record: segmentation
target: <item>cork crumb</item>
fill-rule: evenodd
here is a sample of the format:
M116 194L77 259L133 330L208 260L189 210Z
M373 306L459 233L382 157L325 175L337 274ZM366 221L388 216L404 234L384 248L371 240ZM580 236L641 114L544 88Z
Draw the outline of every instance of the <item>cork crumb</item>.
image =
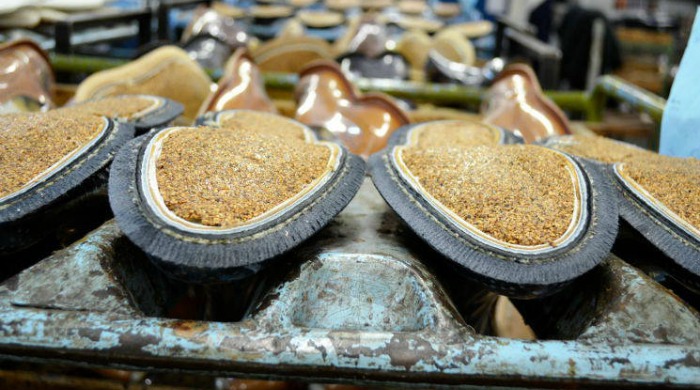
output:
M592 135L568 135L558 137L552 142L548 143L548 147L581 157L591 159L605 163L627 162L632 160L656 155L656 153L634 146L634 145L600 136Z
M229 115L225 115L221 120L219 126L238 132L261 133L287 139L294 139L304 141L306 136L303 126L283 117L278 115L254 111L241 110Z
M164 139L160 155L156 162L156 176L159 189L167 207L179 217L194 223L225 228L238 226L269 211L301 192L327 172L331 153L326 146L311 143L285 135L273 135L265 129L257 129L249 123L246 127L229 123L223 128L187 128L174 132ZM289 127L289 120L281 120Z
M108 97L83 103L74 106L63 108L66 110L75 110L82 113L104 116L111 118L115 118L132 119L138 113L145 110L154 104L153 100L137 96L120 96L118 97Z
M413 147L422 149L437 148L443 147L448 148L466 148L484 145L497 145L501 140L501 134L497 129L479 122L461 121L440 121L422 125L414 130L417 134Z
M461 149L438 147L426 149L416 148L405 148L402 153L402 158L409 170L428 193L463 220L496 239L510 244L527 246L550 245L563 237L573 219L576 195L571 175L567 167L569 163L564 156L542 147L527 145L509 145L505 146L481 146Z
M651 158L633 160L624 164L624 172L650 194L681 218L696 228L700 229L700 160L695 158L677 158L659 155Z
M0 169L3 173L0 177L0 197L4 197L20 190L57 163L93 140L99 135L104 126L103 118L92 114L79 112L75 110L59 109L43 113L25 114L12 114L0 115Z

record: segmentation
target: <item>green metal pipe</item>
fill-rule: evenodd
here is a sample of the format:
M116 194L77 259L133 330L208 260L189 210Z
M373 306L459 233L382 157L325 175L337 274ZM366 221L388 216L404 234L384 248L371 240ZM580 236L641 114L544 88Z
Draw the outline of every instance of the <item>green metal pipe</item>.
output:
M655 122L660 123L666 103L666 99L658 96L653 93L631 84L616 76L605 75L599 78L591 94L590 99L597 114L602 114L606 100L609 97L621 102L625 102L637 110L647 113ZM599 120L602 118L595 118Z
M57 72L78 73L92 73L120 66L126 64L128 61L121 59L104 58L100 57L84 56L70 55L50 54L50 58L53 69Z
M400 80L363 79L355 80L355 84L362 92L382 92L400 98L404 98L422 102L429 102L433 104L440 105L450 104L459 105L480 104L484 90L480 89L454 85L450 85L419 83ZM299 78L295 74L277 73L267 73L264 75L266 87L270 89L285 90L293 90Z
M587 94L585 92L577 91L545 91L545 94L556 104L563 110L580 112L584 112L589 103Z
M373 91L386 93L393 96L438 105L455 105L459 106L477 105L481 103L485 91L483 89L459 85L420 83L407 81L393 80L361 79L356 81L358 88L363 91ZM73 55L52 54L51 57L52 65L57 72L92 73L120 66L126 64L127 60ZM582 111L586 105L586 94L579 92L570 92L548 91L547 94L561 107L566 110ZM266 87L272 89L289 91L294 89L298 79L297 75L284 73L266 73L264 76ZM219 72L214 70L207 70L207 73L215 79Z
M649 114L654 121L660 122L666 100L614 76L602 76L591 92L573 91L546 91L545 93L561 108L568 111L583 112L588 121L601 121L606 99L610 97L627 103L636 109ZM360 79L355 82L360 90L382 92L397 97L438 105L472 106L481 104L485 90L478 88L457 85L422 83L394 80ZM127 60L71 55L52 54L51 59L54 69L59 72L91 73L127 64ZM264 76L266 88L288 91L293 90L298 80L297 74L267 73ZM220 75L220 70L206 70L215 81Z
M619 77L607 75L600 78L591 92L590 96L591 106L591 115L588 120L594 120L598 121L602 120L602 114L608 97L618 101L627 103L633 108L638 111L647 113L658 125L655 127L655 131L651 138L650 147L653 150L658 150L660 135L660 125L667 100L648 91L627 82Z

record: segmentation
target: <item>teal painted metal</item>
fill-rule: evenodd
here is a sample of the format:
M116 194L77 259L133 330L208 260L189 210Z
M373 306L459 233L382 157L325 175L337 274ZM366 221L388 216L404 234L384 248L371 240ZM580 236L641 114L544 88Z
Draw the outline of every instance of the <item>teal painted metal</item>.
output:
M625 301L624 317L633 321L606 320L622 337L609 333L606 339L525 341L477 335L461 318L433 272L423 262L438 266L437 254L416 240L391 211L367 179L354 201L326 229L282 260L291 267L281 276L267 275L269 287L261 299L240 295L240 299L250 299L250 315L237 322L192 321L162 318L138 311L138 295L153 295L160 291L157 271L135 265L147 260L130 246L112 221L69 249L59 253L0 285L0 358L57 362L85 365L236 375L294 378L317 381L386 381L405 384L480 384L559 387L576 385L610 387L640 384L651 385L700 386L700 344L657 344L669 341L649 339L632 342L623 334L636 332L635 318L644 318L652 334L655 326L676 320L684 304L671 300L662 318L644 310L644 296ZM629 267L614 261L603 266L615 275L602 288L624 294L647 291L639 286L655 283L618 268ZM136 291L130 280L157 281ZM68 281L45 275L67 275L72 269L77 279ZM122 297L108 300L109 306L99 306L100 297ZM51 293L61 297L59 308L50 299ZM578 285L576 291L586 291L586 285Z
M579 91L547 91L546 94L565 111L583 112L588 121L601 121L606 99L611 98L628 103L634 108L649 114L654 121L659 123L666 103L664 99L631 84L615 76L601 76L591 92ZM358 79L355 84L362 90L387 93L393 96L436 105L477 106L481 103L485 91L478 88L449 84L433 84L396 80ZM82 73L90 73L115 67L125 63L127 61L83 56L68 56L55 54L50 57L55 71ZM293 91L299 77L293 74L268 73L264 75L267 88L288 91ZM221 70L206 70L215 80L221 75Z
M122 320L108 316L78 312L51 312L26 309L1 310L3 321L0 353L5 354L21 351L22 355L81 362L87 354L91 363L135 368L152 367L191 371L214 371L224 373L254 372L282 376L290 375L317 379L361 376L370 379L400 379L407 382L521 384L532 382L556 384L570 383L605 384L656 384L697 385L700 360L700 349L696 347L657 345L605 345L560 341L531 342L474 336L468 333L450 335L436 331L399 333L369 331L359 332L293 327L281 328L275 323L257 323L253 320L237 324L177 321L153 318Z

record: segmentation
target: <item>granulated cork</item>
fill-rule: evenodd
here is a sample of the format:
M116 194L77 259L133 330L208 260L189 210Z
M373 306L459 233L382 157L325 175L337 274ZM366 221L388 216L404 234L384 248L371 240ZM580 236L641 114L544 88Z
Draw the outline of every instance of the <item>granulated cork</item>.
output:
M457 121L449 121L445 122L436 122L423 125L414 131L418 132L416 142L414 146L421 149L445 147L448 148L466 148L483 145L494 145L498 144L501 138L500 132L496 129L486 125L477 122Z
M305 140L305 133L302 126L293 122L286 118L276 115L252 111L238 111L233 115L223 118L220 124L221 127L229 128L234 131L255 132L263 133L278 137L301 140Z
M700 228L700 160L693 158L676 158L665 156L657 155L653 158L638 159L625 163L623 171L656 199L662 203L673 212L696 228Z
M468 149L435 148L431 149L408 148L403 151L403 161L425 190L455 214L481 231L499 240L512 244L529 246L552 243L563 236L571 222L574 210L574 185L566 167L568 163L564 157L555 152L536 146L515 145L511 146L480 146Z
M29 114L9 114L0 116L0 177L0 196L6 196L19 190L33 179L51 167L63 158L86 144L98 136L104 125L103 119L95 115L83 114L70 110L56 110L45 113Z
M650 151L645 150L630 144L595 135L570 135L568 136L561 136L548 146L567 153L585 158L596 160L605 163L626 162L638 158L644 158L656 154Z
M163 141L161 154L157 161L156 175L159 189L167 207L180 217L189 221L209 226L234 227L262 214L300 193L328 170L330 150L326 147L287 137L281 137L253 129L213 128L201 127L180 130L172 134Z
M121 96L117 97L108 97L97 100L87 102L74 106L63 108L66 110L76 110L83 113L91 113L96 115L114 118L132 119L134 115L146 109L155 103L151 100L136 96Z

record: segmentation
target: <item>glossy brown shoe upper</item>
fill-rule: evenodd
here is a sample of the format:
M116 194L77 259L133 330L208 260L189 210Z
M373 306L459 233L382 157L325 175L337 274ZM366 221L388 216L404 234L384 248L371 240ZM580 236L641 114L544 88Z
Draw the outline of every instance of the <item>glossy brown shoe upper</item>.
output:
M571 134L569 123L564 113L550 100L543 93L536 76L530 66L518 64L507 67L495 81L489 90L481 110L486 122L502 127L522 136L528 144L552 135Z
M0 45L0 113L46 110L54 106L51 97L55 82L54 75L45 52L33 42L28 40L17 40Z
M209 111L220 111L230 109L246 109L276 113L277 111L274 105L267 95L264 87L264 83L259 69L246 49L242 48L237 50L227 62L224 73L218 84L217 89L208 96L199 111L199 116Z
M356 92L351 84L345 77L336 63L328 61L320 61L310 65L300 73L300 79L295 92L295 98L297 105L296 120L313 127L324 129L340 140L351 152L365 157L384 148L394 130L409 123L407 116L389 97L379 94L369 94L361 95Z

